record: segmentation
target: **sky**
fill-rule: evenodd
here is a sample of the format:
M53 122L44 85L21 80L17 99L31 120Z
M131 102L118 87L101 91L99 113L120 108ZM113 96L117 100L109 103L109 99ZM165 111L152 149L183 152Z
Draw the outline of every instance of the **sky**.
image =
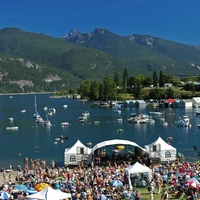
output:
M91 32L96 28L101 28L106 29L117 35L124 36L135 34L140 34L149 35L153 37L157 37L185 44L200 45L200 0L0 0L0 29L7 28L18 28L24 31L36 33L43 33L57 38L69 33L72 28L82 33L87 33Z

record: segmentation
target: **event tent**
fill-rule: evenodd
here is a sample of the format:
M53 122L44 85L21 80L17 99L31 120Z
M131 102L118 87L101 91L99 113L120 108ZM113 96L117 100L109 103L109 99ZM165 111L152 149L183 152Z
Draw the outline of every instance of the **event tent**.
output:
M26 199L34 200L38 199L36 200L60 200L64 199L71 198L71 194L69 193L62 192L54 189L50 187L48 187L46 188L41 191L37 193L26 196Z
M172 146L164 141L161 137L158 137L158 139L152 143L148 145L145 145L146 151L149 152L149 158L157 158L162 162L171 161L175 161L176 159L177 149Z
M109 140L99 143L94 146L92 150L94 154L94 151L98 149L106 146L119 145L128 145L137 147L144 151L146 151L146 149L144 149L134 142L129 141L127 140L113 139L114 140Z
M92 149L86 146L78 140L77 141L71 148L65 149L64 156L64 165L76 165L83 161L83 162L88 161L86 162L91 163L92 161Z
M150 168L143 165L138 162L134 163L136 164L130 166L126 168L125 169L126 175L128 176L129 182L129 186L132 188L130 177L131 173L132 174L147 173L147 181L150 182L152 178L152 170Z

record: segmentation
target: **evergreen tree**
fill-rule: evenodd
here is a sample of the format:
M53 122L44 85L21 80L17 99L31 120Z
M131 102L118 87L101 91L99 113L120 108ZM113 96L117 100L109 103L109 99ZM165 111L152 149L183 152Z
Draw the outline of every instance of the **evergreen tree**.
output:
M141 95L141 91L142 87L141 86L141 82L139 78L137 78L135 79L134 88L134 95L135 99L140 99Z
M119 76L119 71L117 71L119 70L115 71L113 81L114 79L115 84L118 86L122 85L121 84L120 75Z
M154 71L153 78L153 83L154 87L157 87L158 85L158 81L159 83L157 73L158 72Z
M164 76L162 70L160 70L159 81L159 87L164 87L165 79L164 81Z
M128 78L128 71L126 67L123 72L122 80L123 84L123 89L125 93L127 92Z
M115 99L117 95L116 96L117 92L117 88L115 82L108 76L106 76L103 80L102 87L103 85L103 99L107 101L107 100L111 100Z

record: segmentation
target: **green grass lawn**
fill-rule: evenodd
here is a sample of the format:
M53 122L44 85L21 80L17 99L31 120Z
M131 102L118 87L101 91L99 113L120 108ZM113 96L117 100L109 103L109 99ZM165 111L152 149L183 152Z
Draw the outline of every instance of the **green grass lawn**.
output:
M140 191L141 195L141 199L144 200L144 199L146 200L150 200L150 194L148 190L147 191L147 187L143 187L145 188L135 188L138 189ZM154 194L154 200L161 200L161 194L157 194L157 190L155 187ZM173 194L169 194L169 198L167 199L180 199L184 200L187 199L186 196L182 195L180 196L182 197L176 198L171 195Z

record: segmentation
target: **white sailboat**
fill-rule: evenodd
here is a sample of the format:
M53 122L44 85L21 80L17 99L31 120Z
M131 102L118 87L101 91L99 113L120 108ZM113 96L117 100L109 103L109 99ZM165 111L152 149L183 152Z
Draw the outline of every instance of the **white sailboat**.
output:
M52 126L52 125L49 119L48 118L48 114L46 115L45 126L49 127Z
M36 118L40 118L40 116L37 110L37 104L36 95L34 95L35 105L34 103L35 111L33 116Z

